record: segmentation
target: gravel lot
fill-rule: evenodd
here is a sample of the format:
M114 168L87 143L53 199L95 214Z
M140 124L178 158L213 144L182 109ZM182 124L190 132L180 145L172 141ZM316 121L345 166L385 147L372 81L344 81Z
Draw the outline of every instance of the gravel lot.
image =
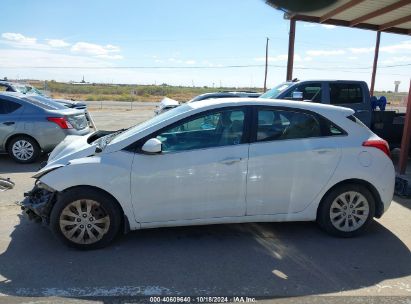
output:
M411 296L411 200L396 197L387 213L372 224L367 234L354 239L340 239L331 237L320 231L314 223L273 223L222 225L145 230L133 232L121 238L110 247L103 250L84 252L66 248L55 239L47 228L30 222L21 217L19 207L13 204L23 197L23 192L31 189L34 181L30 177L40 164L18 165L9 160L7 156L0 156L0 174L11 178L17 184L14 190L0 193L0 302L40 301L39 296L46 296L48 301L53 302L57 297L66 300L87 298L105 302L106 297L161 294L174 295L234 295L263 296L267 299L280 296L325 295L332 296ZM153 116L154 104L136 104L133 110L92 107L92 114L99 128L108 130L127 127Z

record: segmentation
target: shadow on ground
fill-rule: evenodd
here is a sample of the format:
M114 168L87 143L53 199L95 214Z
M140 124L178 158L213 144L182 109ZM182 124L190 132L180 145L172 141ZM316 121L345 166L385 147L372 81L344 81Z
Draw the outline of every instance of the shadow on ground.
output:
M358 238L348 239L333 238L320 231L314 223L278 223L222 225L145 230L131 233L123 237L110 247L95 251L78 251L65 247L56 240L48 229L28 222L23 218L12 233L9 247L0 256L0 293L15 296L60 296L68 298L164 294L171 295L248 295L268 297L324 294L370 287L384 280L404 277L411 274L411 256L408 248L391 232L375 221L366 234Z
M394 199L396 202L407 208L411 210L411 197L407 197L395 196Z
M14 161L6 154L0 154L0 174L5 175L13 173L35 172L39 170L42 162L47 160L47 156L44 155L38 159L35 163L27 164L21 164Z

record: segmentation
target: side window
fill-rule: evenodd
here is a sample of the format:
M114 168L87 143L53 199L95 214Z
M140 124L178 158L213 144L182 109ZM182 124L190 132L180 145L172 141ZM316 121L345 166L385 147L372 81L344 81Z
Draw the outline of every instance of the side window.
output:
M312 102L321 103L321 96L322 90L321 83L308 83L300 85L299 85L286 94L285 99L292 99L292 96L293 92L302 92L303 98L303 100L308 100Z
M3 114L9 114L15 111L19 108L21 107L21 105L17 103L7 100L0 99L0 115Z
M321 119L323 128L323 136L331 136L342 135L346 134L345 131L330 121L329 121L325 119Z
M360 84L355 84L335 83L330 83L329 88L330 86L330 104L336 105L341 104L346 104L363 103L363 98L362 89Z
M298 112L279 110L258 110L257 141L267 141L278 140L293 139L315 137L321 136L321 130L319 121L313 116L309 114Z
M162 148L163 152L170 152L183 151L197 149L202 149L221 146L234 145L242 143L244 126L245 112L242 110L227 110L208 114L184 122L163 131L157 137L162 143Z

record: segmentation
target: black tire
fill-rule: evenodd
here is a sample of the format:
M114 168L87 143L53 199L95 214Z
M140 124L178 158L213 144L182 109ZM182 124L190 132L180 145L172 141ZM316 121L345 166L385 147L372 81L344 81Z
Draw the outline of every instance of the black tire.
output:
M7 146L7 150L10 157L15 161L19 163L31 163L35 161L40 155L41 151L40 147L36 141L31 137L23 135L19 135L11 139ZM28 143L32 148L32 153L30 157L26 159L24 159L14 154L13 149L14 145L19 142L23 142Z
M66 191L59 195L58 199L51 212L50 219L50 227L57 238L67 245L74 248L86 250L102 248L110 244L118 235L121 229L122 223L122 211L118 204L111 196L104 192L95 188L89 187L76 187ZM94 201L98 203L99 212L103 212L103 217L108 216L109 220L108 230L104 233L102 233L102 238L92 243L77 243L66 237L62 230L63 229L60 224L60 220L66 220L64 213L62 216L62 214L66 207L76 201L82 201L82 204L88 201ZM90 230L85 228L82 230L88 230L83 238L83 242ZM75 226L76 230L81 226ZM95 221L98 221L97 217L95 217ZM73 218L73 221L78 219ZM82 210L84 210L83 205L82 206Z
M331 235L342 237L352 237L360 234L365 231L367 227L373 219L375 212L375 199L369 190L362 185L351 183L346 183L336 187L326 194L319 206L317 214L317 222L321 228ZM354 208L354 212L358 212L356 216L351 210L341 209L345 213L340 213L340 218L334 216L334 225L331 219L331 212L335 215L337 214L339 209L334 208L330 210L335 200L341 195L348 192L355 192L361 194L366 200L358 199L353 203L348 203L348 205L353 206L358 202L360 210L366 203L368 206L368 216L365 214L359 214L360 211ZM354 229L354 219L357 221L356 225L362 225L354 230L350 231L342 231L346 228L339 225L345 225L345 220ZM366 220L359 220L361 215ZM343 224L336 224L340 219ZM361 204L360 200L364 201L364 205ZM336 226L341 226L338 230ZM344 214L345 219L342 218ZM348 219L349 214L351 218ZM355 195L353 199L355 200Z

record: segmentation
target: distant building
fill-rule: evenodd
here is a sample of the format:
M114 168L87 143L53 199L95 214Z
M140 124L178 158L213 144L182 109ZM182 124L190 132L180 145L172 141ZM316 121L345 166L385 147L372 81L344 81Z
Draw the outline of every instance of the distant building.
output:
M395 88L394 92L397 93L398 93L400 81L394 81L395 87Z

